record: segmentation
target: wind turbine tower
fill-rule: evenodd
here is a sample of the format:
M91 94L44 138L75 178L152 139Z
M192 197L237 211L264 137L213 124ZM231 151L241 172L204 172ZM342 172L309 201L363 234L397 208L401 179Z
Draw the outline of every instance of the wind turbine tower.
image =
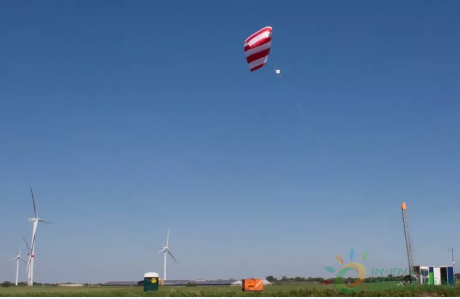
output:
M404 229L406 245L407 255L408 259L409 273L411 275L413 275L414 271L413 266L413 261L411 243L409 235L408 221L407 212L407 207L405 202L403 202L401 206L403 223L404 225Z
M39 218L37 211L36 205L32 188L30 188L33 204L35 217L33 218L29 218L29 222L33 222L32 234L32 238L27 266L28 279L27 284L29 286L33 286L33 273L34 269L35 247L35 239L38 222L48 223L52 223Z
M168 228L167 237L167 241L166 246L162 247L162 249L157 253L159 253L163 252L164 256L164 281L166 281L166 271L167 257L167 253L169 253L173 259L177 262L177 261L172 254L169 249L169 230Z
M21 244L20 247L19 254L17 256L10 260L11 261L17 260L16 261L17 265L16 266L16 274L15 285L18 286L18 281L19 265L19 261L21 261L25 263L26 265L26 263L21 257Z

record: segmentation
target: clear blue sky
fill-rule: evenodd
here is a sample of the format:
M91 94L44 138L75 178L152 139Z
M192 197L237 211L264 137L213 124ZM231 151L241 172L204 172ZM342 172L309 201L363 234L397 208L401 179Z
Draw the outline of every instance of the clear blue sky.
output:
M36 280L42 282L98 282L141 279L145 271L163 272L162 256L157 253L165 243L167 228L171 230L170 247L178 262L168 260L168 279L265 277L271 275L332 277L323 267L339 267L334 255L339 254L348 262L351 247L358 257L367 249L366 269L407 267L400 204L407 201L416 264L451 264L449 246L460 248L458 229L460 225L460 166L459 115L460 41L458 37L460 2L456 1L200 1L7 1L0 3L0 141L0 216L1 222L0 281L14 280L15 263L3 263L14 256L24 235L30 243L33 209L28 186L34 187L39 216L56 224L39 226L37 236ZM243 52L243 39L264 26L273 26L273 44L268 66L253 73L249 72ZM343 180L338 178L277 76L270 70L275 60ZM27 278L21 265L21 281Z

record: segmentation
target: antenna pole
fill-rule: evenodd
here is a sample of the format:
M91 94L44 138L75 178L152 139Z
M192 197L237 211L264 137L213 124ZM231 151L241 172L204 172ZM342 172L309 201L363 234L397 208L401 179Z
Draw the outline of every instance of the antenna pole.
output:
M413 275L414 271L413 266L413 261L411 245L409 234L407 211L407 207L405 201L401 206L402 214L404 229L406 245L406 248L408 260L409 272L410 275Z
M452 245L452 262L454 275L455 277L455 268L454 253L454 248Z

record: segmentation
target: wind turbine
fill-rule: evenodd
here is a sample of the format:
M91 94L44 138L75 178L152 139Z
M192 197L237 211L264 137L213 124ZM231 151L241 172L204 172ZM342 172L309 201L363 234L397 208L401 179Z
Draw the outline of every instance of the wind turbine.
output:
M17 265L16 266L16 276L15 285L18 286L18 281L19 265L19 261L21 261L25 263L26 264L27 264L21 257L21 247L22 247L20 243L20 247L19 254L17 256L10 260L11 261L17 260L16 261Z
M35 246L35 237L38 224L38 222L48 223L52 223L45 220L39 218L38 215L36 205L32 188L30 188L33 204L35 217L33 218L29 218L29 222L33 222L32 237L31 246L29 249L29 257L27 265L28 279L27 285L29 286L33 286L33 272L34 268Z
M166 246L162 247L162 248L158 253L164 252L164 281L166 281L166 269L167 253L169 253L173 259L177 262L177 261L174 257L170 251L168 246L169 244L169 230L168 228L167 237L167 241Z

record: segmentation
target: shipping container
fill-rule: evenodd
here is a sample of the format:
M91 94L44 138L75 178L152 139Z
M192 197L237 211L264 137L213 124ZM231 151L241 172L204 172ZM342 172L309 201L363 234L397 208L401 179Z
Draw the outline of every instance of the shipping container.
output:
M440 267L433 267L434 285L441 285L441 274Z
M425 266L420 266L420 276L419 280L420 284L428 284L429 282L429 267Z
M454 270L453 266L448 266L447 269L448 284L452 286L455 286L455 279Z
M440 267L440 272L441 284L443 285L447 284L447 267L443 266Z

